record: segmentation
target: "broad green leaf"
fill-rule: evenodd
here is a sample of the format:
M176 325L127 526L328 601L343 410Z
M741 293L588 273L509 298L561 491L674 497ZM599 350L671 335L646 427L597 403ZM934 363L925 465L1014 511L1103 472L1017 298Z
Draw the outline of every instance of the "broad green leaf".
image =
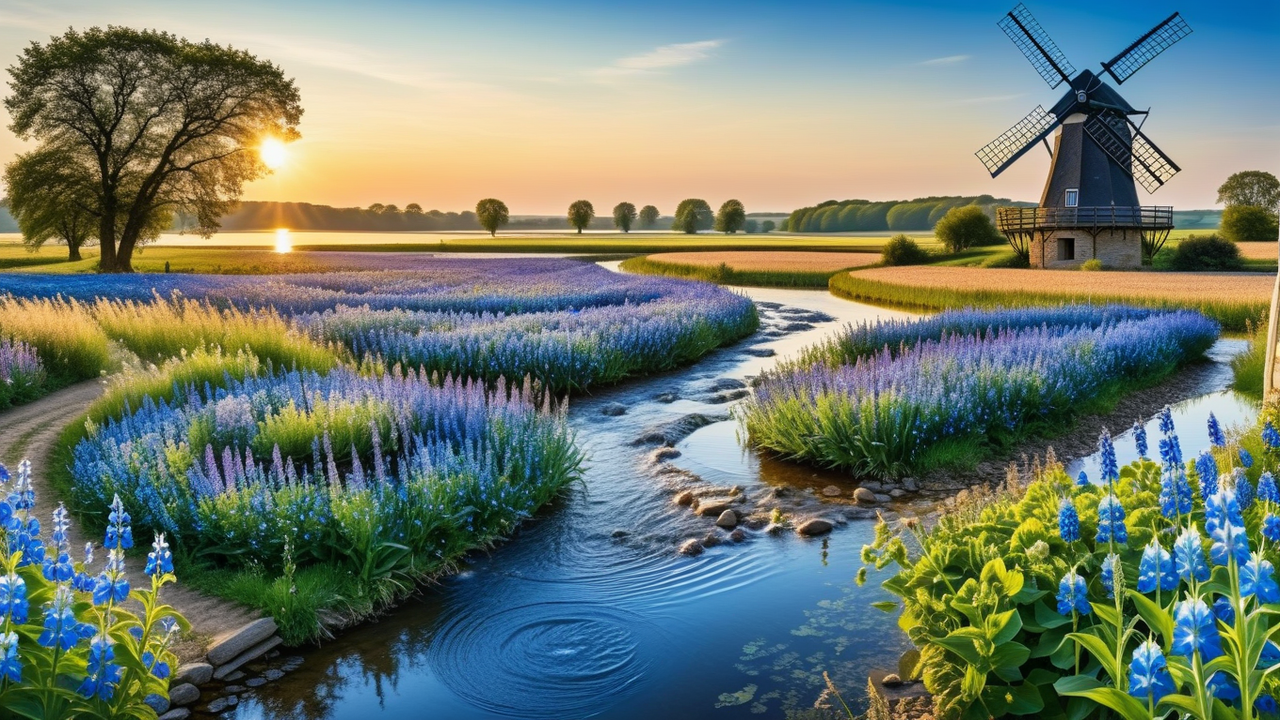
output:
M881 602L872 603L872 607L887 613L891 613L899 609L899 603L891 601L879 601Z
M1172 644L1174 622L1172 616L1164 610L1152 600L1144 595L1133 590L1128 590L1127 594L1134 604L1139 614L1147 625L1161 637L1163 647L1167 650Z
M1135 698L1112 687L1104 685L1093 678L1082 676L1073 676L1062 679L1054 686L1060 695L1087 698L1118 713L1127 720L1150 720L1151 716L1146 707Z

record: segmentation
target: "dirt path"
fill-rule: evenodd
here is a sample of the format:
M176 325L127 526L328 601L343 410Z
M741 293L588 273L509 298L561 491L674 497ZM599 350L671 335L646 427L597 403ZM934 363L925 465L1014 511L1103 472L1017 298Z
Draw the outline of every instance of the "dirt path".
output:
M51 461L56 441L62 430L81 415L92 401L103 392L104 386L98 379L70 386L34 402L0 413L0 461L13 470L23 458L30 459L33 465L33 484L37 493L36 512L46 527L60 499L45 481L45 470ZM257 612L222 599L204 595L183 585L179 575L179 582L166 587L161 597L185 616L192 626L192 637L175 649L183 661L202 657L209 641L224 633L237 630L258 616ZM136 585L145 581L145 552L138 552L126 560L130 581ZM78 523L73 523L69 534L74 558L79 560L86 540L92 540L100 549L102 537L85 538ZM151 540L139 534L135 539L138 546L145 549ZM99 548L95 559L99 565L106 557ZM127 509L131 498L123 498Z

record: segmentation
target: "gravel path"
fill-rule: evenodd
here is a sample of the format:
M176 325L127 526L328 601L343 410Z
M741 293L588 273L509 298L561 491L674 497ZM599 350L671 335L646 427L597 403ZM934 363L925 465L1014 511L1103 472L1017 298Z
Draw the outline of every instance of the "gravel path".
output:
M81 415L92 401L104 391L104 384L98 380L90 380L70 386L34 402L0 413L0 458L12 471L24 457L33 462L33 484L37 493L36 512L45 526L61 498L46 484L44 470L51 461L55 443L62 430ZM183 661L202 657L209 641L238 629L259 616L257 612L223 599L207 596L182 585L180 575L179 582L167 586L161 596L186 617L192 626L192 636L175 650ZM145 581L145 552L137 552L127 559L128 574L134 584ZM87 539L91 539L101 548L102 537L85 538L78 523L73 523L69 534L74 558L78 558ZM135 539L138 546L149 546L150 540L139 534ZM100 564L105 557L100 548L96 558ZM128 508L130 498L122 498Z

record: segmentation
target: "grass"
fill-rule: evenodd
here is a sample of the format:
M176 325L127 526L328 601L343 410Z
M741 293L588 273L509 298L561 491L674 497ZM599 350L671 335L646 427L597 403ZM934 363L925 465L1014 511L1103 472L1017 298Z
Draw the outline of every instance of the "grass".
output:
M1184 308L1197 310L1217 320L1229 332L1248 332L1250 323L1266 313L1274 280L1255 274L1123 272L1096 272L967 268L917 267L875 268L834 275L829 286L832 293L853 300L932 310L972 307L1016 307L1073 303L1118 303L1160 308Z
M78 381L97 377L114 365L109 338L95 320L89 307L81 303L56 299L21 299L0 295L0 335L25 342L34 347L50 379L48 391Z
M1233 388L1246 395L1259 399L1263 398L1263 386L1267 337L1267 318L1264 314L1261 320L1251 323L1249 346L1246 351L1232 359L1233 379Z
M619 268L625 271L642 274L659 275L712 282L717 284L762 287L818 288L826 287L832 275L839 271L738 270L731 268L727 263L711 266L656 261L646 257L636 257L624 261Z

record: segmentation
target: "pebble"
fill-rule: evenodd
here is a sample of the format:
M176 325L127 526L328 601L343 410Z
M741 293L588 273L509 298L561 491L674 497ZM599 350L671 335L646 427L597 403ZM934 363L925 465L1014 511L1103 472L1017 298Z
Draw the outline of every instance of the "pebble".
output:
M159 694L149 694L144 699L144 703L155 711L157 715L163 714L169 710L171 703L169 699Z
M899 498L903 497L908 494L904 489L896 488L891 490L888 493L891 498Z
M611 538L618 539L626 537L630 535L629 531L618 529L611 533Z
M896 687L901 686L903 682L898 674L894 673L890 673L882 679L881 684L886 687Z
M602 415L613 417L624 415L627 410L626 406L616 402L611 402L602 406L600 411Z
M180 685L185 683L189 683L195 685L202 685L208 682L212 677L214 669L212 665L208 663L200 662L198 663L187 663L179 667L172 681L172 685Z
M735 502L735 498L729 497L709 497L698 499L695 510L698 515L711 517L712 516L718 517L730 507Z
M192 704L199 699L201 693L198 687L190 683L182 683L170 687L169 694L170 705L180 706Z
M708 548L718 546L723 542L719 535L714 533L710 533L702 539L701 543L703 546Z
M279 669L284 672L291 672L301 667L304 662L303 658L299 656L292 656L285 659Z
M813 518L800 523L796 529L797 533L803 536L816 536L828 533L833 529L833 524L828 520L821 518Z
M158 720L187 720L191 714L190 710L186 708L176 708L170 710L164 714L159 716Z
M886 494L876 493L874 496L876 501L881 504L888 503L892 501L892 497Z
M696 556L702 554L704 549L700 541L696 539L689 539L682 544L679 549L680 554L688 556Z
M274 619L268 617L256 620L248 624L226 637L213 644L207 654L209 663L215 666L223 665L239 656L244 652L258 645L274 635L278 629Z
M720 515L716 521L716 525L722 528L733 530L739 522L736 514L732 509L725 509Z
M228 685L222 690L226 693L231 694L237 694L242 692L246 689L243 685L233 684L232 685Z
M233 695L218 698L208 704L204 711L211 714L216 714L222 712L227 709L234 707L238 704L238 697Z
M865 487L859 487L854 492L853 496L856 501L861 504L874 504L877 502L876 495L869 489Z
M843 493L839 487L835 485L829 485L821 490L823 496L835 498L841 496Z
M906 491L914 493L919 491L919 484L916 478L912 477L906 477L901 481L902 486Z
M733 530L729 537L733 542L738 543L745 541L746 537L746 533L740 528Z
M245 685L251 688L259 687L269 682L263 677L255 677L248 679L245 683Z
M235 682L240 680L246 677L245 673L237 670L237 671L230 673L221 679L225 682Z
M674 501L677 505L684 506L689 506L693 504L695 497L691 490L683 490L675 496Z

